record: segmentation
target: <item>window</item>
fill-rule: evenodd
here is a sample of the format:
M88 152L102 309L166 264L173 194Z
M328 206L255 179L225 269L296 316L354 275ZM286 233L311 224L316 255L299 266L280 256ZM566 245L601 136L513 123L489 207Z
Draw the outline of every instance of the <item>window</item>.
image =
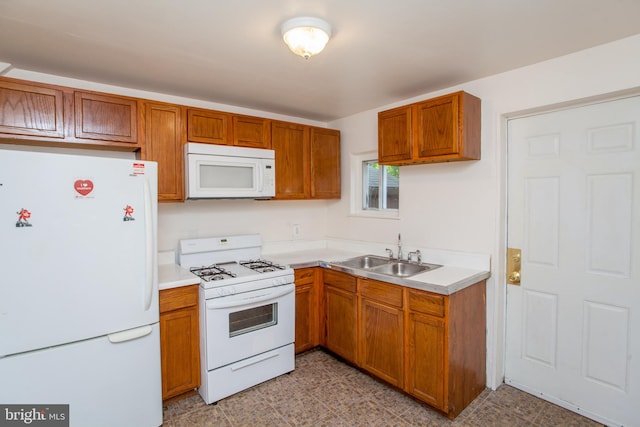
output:
M399 210L399 166L379 165L376 151L352 155L351 160L352 180L351 203L351 215L398 219Z
M379 165L377 160L365 160L362 165L363 177L363 204L362 206L363 210L397 210L399 203L399 166L393 166Z

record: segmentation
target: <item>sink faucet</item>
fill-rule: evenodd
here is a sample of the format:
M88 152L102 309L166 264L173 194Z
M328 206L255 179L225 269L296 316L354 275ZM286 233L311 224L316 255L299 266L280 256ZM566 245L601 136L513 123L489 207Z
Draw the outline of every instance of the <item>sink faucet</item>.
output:
M402 258L402 249L401 236L399 232L398 237L398 247L397 258L399 262Z

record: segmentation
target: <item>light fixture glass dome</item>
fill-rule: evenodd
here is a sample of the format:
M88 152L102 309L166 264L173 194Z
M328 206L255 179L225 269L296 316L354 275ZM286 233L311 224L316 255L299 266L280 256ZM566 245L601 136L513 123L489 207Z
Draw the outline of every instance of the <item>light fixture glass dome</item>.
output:
M331 35L331 28L330 24L320 18L308 17L297 17L288 20L282 25L281 29L284 41L289 47L292 52L307 59L312 56L317 54L323 50Z

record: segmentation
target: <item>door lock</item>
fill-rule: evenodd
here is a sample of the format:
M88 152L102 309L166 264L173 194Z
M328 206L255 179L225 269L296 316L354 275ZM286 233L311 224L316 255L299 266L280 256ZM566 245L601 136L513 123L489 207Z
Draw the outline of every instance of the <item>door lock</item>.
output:
M521 250L514 248L507 248L507 284L516 285L520 285L521 277Z

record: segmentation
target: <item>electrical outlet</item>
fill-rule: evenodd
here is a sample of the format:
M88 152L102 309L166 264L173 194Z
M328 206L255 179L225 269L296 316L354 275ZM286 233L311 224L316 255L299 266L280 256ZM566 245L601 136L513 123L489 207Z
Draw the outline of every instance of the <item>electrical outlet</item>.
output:
M302 232L300 224L293 224L292 233L293 237L296 238L300 237Z

